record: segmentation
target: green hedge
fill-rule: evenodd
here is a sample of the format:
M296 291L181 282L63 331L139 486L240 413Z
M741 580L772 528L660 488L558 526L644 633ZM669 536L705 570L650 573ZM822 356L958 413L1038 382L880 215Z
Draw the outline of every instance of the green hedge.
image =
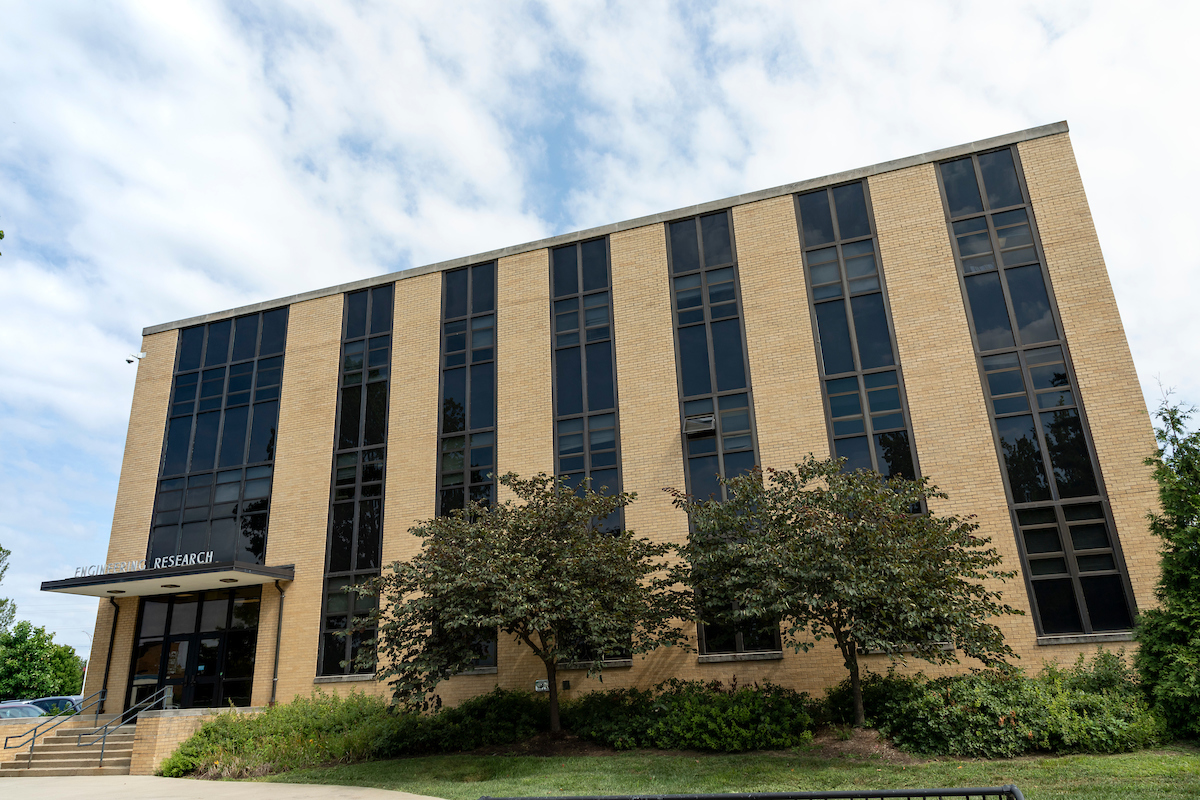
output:
M868 721L903 748L917 753L996 758L1031 753L1113 753L1148 747L1166 739L1164 721L1147 705L1142 688L1121 654L1099 652L1088 662L1081 657L1071 668L1047 667L1033 678L1016 669L937 678L867 674L862 685ZM548 729L548 704L544 696L498 689L431 715L404 714L380 698L355 693L343 698L318 693L253 715L223 714L205 725L160 766L165 776L248 777L316 765L434 753L456 752L522 741ZM622 689L594 692L561 704L562 726L580 737L618 749L649 748L734 752L795 747L811 740L815 722L843 724L853 719L848 681L832 689L822 703L771 683L741 687L672 679L650 690Z
M869 722L903 748L917 753L995 758L1015 756L1032 752L1065 753L1122 753L1162 742L1167 735L1163 721L1147 704L1134 671L1126 664L1123 653L1098 652L1089 662L1081 656L1072 667L1047 666L1034 678L1016 669L1006 672L989 671L938 678L868 675L863 684L864 702ZM853 718L848 681L831 690L826 702L830 722L846 722Z
M726 688L718 681L707 683L672 679L648 691L620 689L592 693L564 705L562 712L564 726L580 737L619 749L646 747L726 752L793 747L811 740L813 724L810 708L813 704L806 695L770 684Z
M345 698L318 693L250 715L231 713L220 715L183 743L159 768L159 773L170 778L193 774L205 777L250 777L305 767L416 754L460 751L523 740L548 727L548 702L524 692L496 690L430 716L401 713L381 698L354 692Z

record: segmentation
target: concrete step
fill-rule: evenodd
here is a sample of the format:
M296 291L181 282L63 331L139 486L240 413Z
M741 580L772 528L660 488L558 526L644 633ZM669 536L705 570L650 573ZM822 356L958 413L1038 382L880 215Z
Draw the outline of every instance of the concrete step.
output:
M99 753L101 746L99 742L87 745L77 745L73 742L55 742L39 743L34 750L38 753L49 752L70 752L89 753L94 752ZM132 750L133 744L133 739L125 739L118 741L110 739L105 748L106 753L116 750Z
M105 732L104 729L88 728L62 728L56 729L48 734L47 738L62 737L68 737L73 738L82 735L88 736L101 734ZM132 736L136 731L136 726L132 725L126 725L119 728L114 727L107 730L109 737L124 735Z
M79 760L96 761L100 759L100 750L72 752L45 752L38 749L34 751L32 761L35 763L43 761ZM132 756L132 747L118 749L106 748L104 752L104 758L106 762L111 758L127 758ZM28 754L25 759L28 760Z
M73 742L82 737L88 740L100 737L104 733L91 730L70 729L66 730L59 729L40 740L44 742L69 741ZM132 741L135 735L135 730L132 726L128 726L108 733L107 738L110 742L119 739L128 739Z
M41 759L36 753L31 763L24 758L0 764L0 771L18 770L28 768L76 768L95 767L99 766L99 756L53 759ZM131 762L131 753L119 754L110 754L106 753L103 766L108 767L123 767L127 769Z
M0 778L11 777L50 777L73 776L123 776L129 774L129 766L110 766L106 763L105 767L64 767L13 769L0 769Z

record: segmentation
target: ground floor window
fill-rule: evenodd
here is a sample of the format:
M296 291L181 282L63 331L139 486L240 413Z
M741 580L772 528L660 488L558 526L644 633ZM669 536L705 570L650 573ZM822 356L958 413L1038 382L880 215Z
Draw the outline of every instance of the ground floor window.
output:
M708 655L779 651L781 646L778 622L769 620L743 620L736 622L698 622L698 630L701 654Z
M146 597L141 601L127 708L165 688L169 690L163 704L167 708L250 706L261 600L261 586Z

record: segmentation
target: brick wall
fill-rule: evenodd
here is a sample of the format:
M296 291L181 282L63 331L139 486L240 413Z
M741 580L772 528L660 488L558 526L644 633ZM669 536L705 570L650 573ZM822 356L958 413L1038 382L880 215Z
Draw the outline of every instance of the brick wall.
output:
M810 314L794 205L791 195L736 207L733 211L741 294L753 395L760 464L786 470L810 453L821 459L830 456L830 446L824 415L813 328Z
M130 768L130 775L153 775L164 760L172 754L182 742L189 738L205 723L213 720L221 713L256 714L262 711L258 708L251 707L218 712L208 709L196 709L149 712L141 715L136 726Z

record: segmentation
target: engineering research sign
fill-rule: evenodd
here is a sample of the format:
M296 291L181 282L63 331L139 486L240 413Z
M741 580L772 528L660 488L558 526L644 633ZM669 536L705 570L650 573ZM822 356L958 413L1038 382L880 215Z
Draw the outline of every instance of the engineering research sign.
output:
M214 551L206 551L155 558L152 563L145 559L77 567L74 573L74 577L86 577L135 572L150 569L156 569L187 566L212 563L214 559Z

